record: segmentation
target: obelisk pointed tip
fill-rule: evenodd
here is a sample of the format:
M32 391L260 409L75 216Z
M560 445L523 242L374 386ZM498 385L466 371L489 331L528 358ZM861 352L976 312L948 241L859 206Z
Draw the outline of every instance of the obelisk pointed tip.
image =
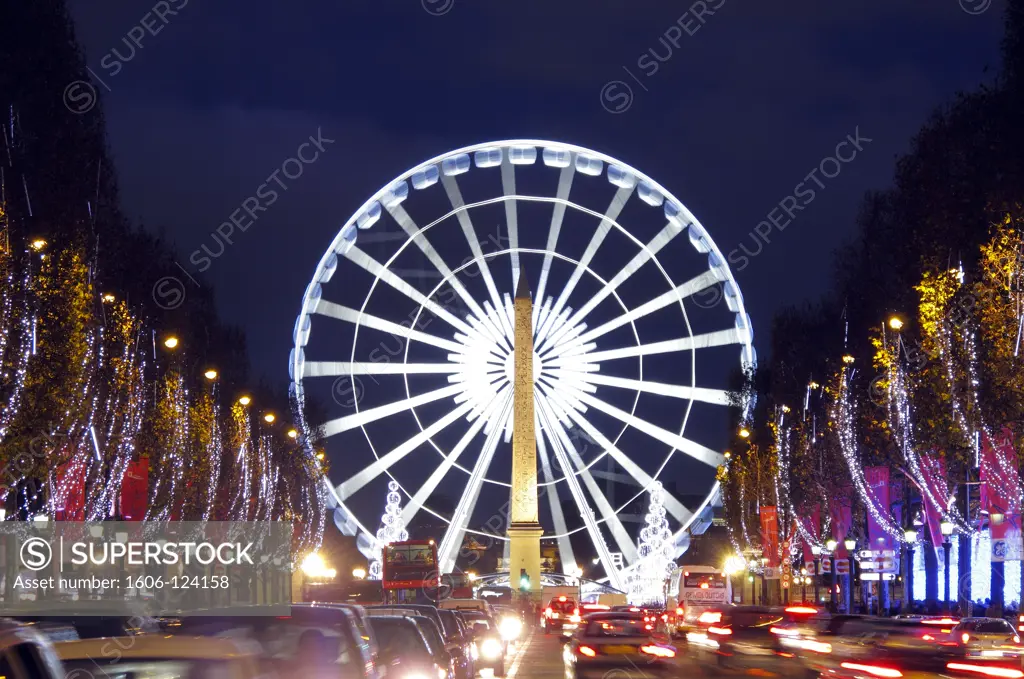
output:
M520 269L517 284L515 296L516 299L531 299L530 290L524 269Z

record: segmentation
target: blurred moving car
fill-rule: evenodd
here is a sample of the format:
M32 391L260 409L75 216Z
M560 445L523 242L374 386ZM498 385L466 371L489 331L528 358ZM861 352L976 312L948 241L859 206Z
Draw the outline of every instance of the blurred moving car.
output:
M505 660L508 649L508 642L503 639L496 621L489 615L481 611L465 610L460 612L466 621L470 624L477 652L476 669L492 669L495 676L504 676L505 670Z
M807 624L818 617L817 609L810 607L725 606L721 608L704 610L695 622L694 629L685 634L693 657L709 674L731 671L793 675L801 668L794 645L814 631L815 626Z
M500 634L506 643L514 643L519 639L522 634L525 623L523 616L518 610L508 606L493 606L494 612L492 617L497 621Z
M159 621L151 617L113 614L108 610L102 614L54 615L15 615L16 619L24 623L32 625L52 641L61 641L107 637L135 636L140 634L160 632L161 628Z
M589 676L616 676L621 671L639 670L642 676L663 674L671 670L678 649L671 645L666 635L652 632L642 613L627 611L610 611L590 614L584 618L582 625L566 646L563 655L566 666L566 676L584 679Z
M436 665L445 668L447 679L456 679L459 670L457 663L459 659L453 654L445 640L442 631L434 620L420 611L396 609L375 609L371 611L373 618L377 619L391 615L408 618L414 622L420 629L422 635L427 643L428 649Z
M1000 655L1020 655L1022 651L1021 638L1011 623L1001 618L981 617L962 618L952 629L950 633L950 640L959 644L970 654L979 653L984 650L994 652Z
M339 605L293 605L289 616L187 616L180 619L177 634L211 636L230 638L247 638L260 643L267 666L283 674L288 674L299 665L311 676L326 672L333 676L348 679L380 679L380 674L367 644L363 643L362 635L354 614Z
M255 679L267 676L267 668L261 664L261 650L258 645L245 639L175 636L147 636L105 638L59 642L53 646L62 663L68 678L83 677L97 679L142 679L172 677L187 679L211 679L218 677L237 679ZM293 665L290 671L301 672L304 666Z
M22 624L12 620L0 618L0 676L9 679L64 679L65 672L52 646L41 633L29 625Z
M542 625L546 635L556 631L562 633L571 633L576 630L581 620L580 610L576 601L564 595L551 599L545 608L542 620Z
M378 638L381 658L387 677L397 679L446 679L450 674L450 664L437 657L431 647L422 625L417 623L414 617L390 613L382 613L378 615L371 615L371 622Z
M947 641L939 641L933 633L937 627L926 620L900 620L853 615L840 615L829 619L815 635L789 639L789 647L793 649L808 675L824 675L846 679L898 679L902 677L934 677L947 674L947 664L961 662L964 657L963 649Z

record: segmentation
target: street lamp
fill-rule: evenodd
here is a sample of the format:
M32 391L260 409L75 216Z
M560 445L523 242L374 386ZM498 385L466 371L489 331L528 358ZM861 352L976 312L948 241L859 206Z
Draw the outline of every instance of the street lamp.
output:
M905 530L904 536L907 547L907 574L904 582L906 590L903 597L904 606L904 611L910 612L913 593L914 561L914 550L916 542L918 538L918 532L912 527Z
M211 381L216 379L218 376L218 372L213 369L209 369L204 372L204 376L206 379Z
M745 427L741 427L738 433L741 438L746 439L750 437L750 430Z
M837 612L836 589L837 581L835 559L835 551L838 545L837 541L833 538L829 538L826 542L826 548L829 552L830 564L830 596L829 600L830 604L830 611L833 613Z
M238 402L243 406L247 406L251 403L251 399L248 395L244 395L239 398Z
M891 329L895 331L899 331L903 326L903 322L899 317L893 316L888 320L888 324Z
M819 587L821 571L820 565L821 559L821 554L822 550L820 546L815 544L811 546L811 551L813 556L814 566L814 597L815 605L819 604Z
M849 535L844 541L844 546L849 552L853 552L856 548L857 542L856 544L856 539Z
M163 343L166 348L170 349L174 349L178 346L179 342L178 338L172 335L164 339Z
M954 529L954 525L945 517L940 524L940 530L943 537L944 563L944 595L946 611L948 612L951 608L950 591L950 556L951 544L950 537L953 533Z
M268 423L272 423L274 422L276 418L274 414L272 413L268 413L264 415L264 421Z

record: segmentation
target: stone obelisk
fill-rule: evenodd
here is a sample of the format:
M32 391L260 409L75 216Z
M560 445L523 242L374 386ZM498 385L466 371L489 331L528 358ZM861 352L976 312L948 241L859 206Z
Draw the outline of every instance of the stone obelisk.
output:
M515 591L520 589L521 574L524 569L529 578L531 597L539 597L541 590L540 539L544 531L539 523L537 483L537 466L534 409L534 349L532 319L532 300L524 271L520 269L514 304L515 317L513 371L514 380L511 495L510 500L510 521L508 529L510 587Z

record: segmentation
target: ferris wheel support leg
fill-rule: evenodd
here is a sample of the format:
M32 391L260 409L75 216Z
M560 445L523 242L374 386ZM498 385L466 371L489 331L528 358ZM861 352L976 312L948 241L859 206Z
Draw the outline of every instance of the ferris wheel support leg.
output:
M563 426L559 422L556 434L561 443L560 447L555 447L556 455L560 451L559 460L562 464L566 474L577 472L582 479L604 521L608 527L619 549L628 563L632 564L638 557L635 544L629 536L618 517L575 448Z
M563 511L557 489L557 484L553 483L553 476L544 436L537 436L537 449L541 464L544 479L547 484L543 488L548 497L549 505L557 538L560 558L564 571L568 566L577 564L570 541ZM535 428L538 432L542 430L539 415L537 415Z
M502 427L494 426L488 433L473 471L467 488L454 512L449 526L440 544L438 560L442 574L451 572L454 567L458 550L461 546L465 532L478 500L481 487L501 437ZM508 394L502 409L502 419L511 407L511 394Z
M599 431L583 418L574 418L578 425L592 438L631 476L643 487L647 488L655 479L644 471ZM666 509L679 523L687 523L691 518L693 513L674 497L666 493L665 504Z
M618 571L614 566L609 549L593 516L587 503L586 498L576 475L568 472L571 467L558 436L552 436L551 432L561 429L557 419L547 406L543 399L539 404L538 412L544 424L544 431L559 462L567 472L565 478L573 498L580 512L588 533L608 576L609 580L613 587L621 590L623 584Z

